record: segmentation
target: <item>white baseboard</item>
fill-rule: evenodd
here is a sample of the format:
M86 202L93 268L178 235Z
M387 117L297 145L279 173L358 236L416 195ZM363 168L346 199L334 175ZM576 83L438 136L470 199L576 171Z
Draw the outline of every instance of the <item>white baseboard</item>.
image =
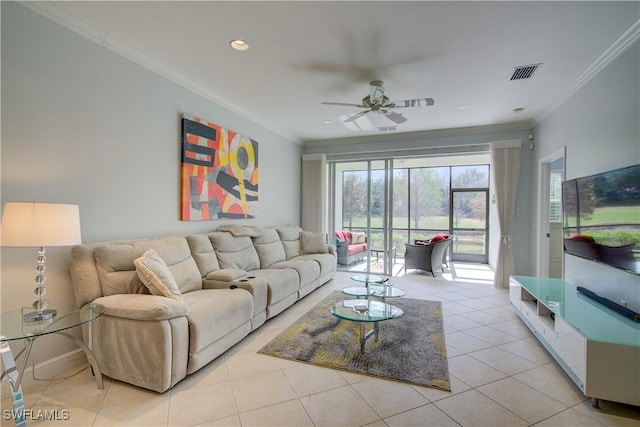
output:
M35 377L43 379L50 379L68 371L74 369L78 369L85 365L89 365L85 354L81 349L77 349L41 363L34 367L28 366L25 370L21 385L24 392L42 383L42 381L34 380L33 375L35 369ZM8 379L5 376L0 386L0 394L3 396L9 396L10 391ZM17 361L16 366L21 366L22 359Z

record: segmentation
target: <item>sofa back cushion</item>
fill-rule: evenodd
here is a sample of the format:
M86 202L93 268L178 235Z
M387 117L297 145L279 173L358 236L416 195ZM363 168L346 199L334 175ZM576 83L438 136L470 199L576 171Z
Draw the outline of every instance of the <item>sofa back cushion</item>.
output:
M276 228L279 236L285 251L286 257L287 260L302 255L301 248L300 234L303 230L299 227L293 226L281 226Z
M312 232L302 231L300 235L301 235L301 250L302 254L312 254L327 253L328 249L327 245L325 241L325 235L322 233L316 233Z
M284 248L277 230L273 228L262 229L262 234L258 237L252 238L254 246L258 255L260 262L260 268L264 269L276 263L287 260Z
M250 237L246 236L234 237L230 232L221 232L218 231L207 234L215 251L220 268L225 269L236 269L248 271L260 269L260 260Z
M149 249L154 249L165 262L175 279L179 289L183 293L202 288L202 278L184 237L168 237L155 239L137 240L125 242L109 243L95 248L94 255L103 295L150 293L137 275L134 260L140 257Z
M212 244L207 234L199 234L197 235L192 235L186 236L186 239L194 259L200 271L202 277L206 277L209 274L220 269L218 261Z

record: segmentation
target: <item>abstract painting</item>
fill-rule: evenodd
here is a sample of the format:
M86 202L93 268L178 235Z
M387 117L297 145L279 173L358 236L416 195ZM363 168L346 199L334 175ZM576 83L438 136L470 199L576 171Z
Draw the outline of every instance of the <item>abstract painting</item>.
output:
M239 219L254 218L257 212L258 196L258 142L238 133L202 119L184 114L182 118L181 219L185 221L220 219Z

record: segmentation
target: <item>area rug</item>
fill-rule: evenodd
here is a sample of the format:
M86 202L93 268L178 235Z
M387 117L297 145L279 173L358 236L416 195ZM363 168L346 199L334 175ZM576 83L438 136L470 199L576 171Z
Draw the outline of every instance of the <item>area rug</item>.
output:
M365 355L360 353L359 334L359 323L340 319L330 314L330 307L335 303L345 299L345 295L337 291L332 293L259 351L259 353L336 369L450 391L450 386L441 306L441 302L404 298L390 299L386 301L400 308L405 312L401 317L381 322L378 343L371 337L366 343ZM366 325L368 330L373 325Z

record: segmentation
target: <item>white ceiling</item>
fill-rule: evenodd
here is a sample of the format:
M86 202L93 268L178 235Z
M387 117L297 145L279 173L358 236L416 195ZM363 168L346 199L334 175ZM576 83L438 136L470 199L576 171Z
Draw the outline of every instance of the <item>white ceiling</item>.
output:
M368 81L381 79L391 100L422 97L434 97L435 106L400 110L408 120L393 132L411 132L491 125L534 125L556 107L631 40L637 39L640 31L640 2L627 2L398 2L394 1L320 2L241 2L30 2L30 7L191 88L283 136L301 141L380 135L380 131L350 131L337 121L326 126L322 121L360 110L356 108L320 105L322 101L357 103L368 93ZM516 66L542 63L530 80L509 81ZM229 48L229 40L243 37L250 45L250 50L240 53ZM215 121L206 111L188 112ZM514 108L525 108L521 114L513 113ZM468 110L458 110L460 105L470 105Z

